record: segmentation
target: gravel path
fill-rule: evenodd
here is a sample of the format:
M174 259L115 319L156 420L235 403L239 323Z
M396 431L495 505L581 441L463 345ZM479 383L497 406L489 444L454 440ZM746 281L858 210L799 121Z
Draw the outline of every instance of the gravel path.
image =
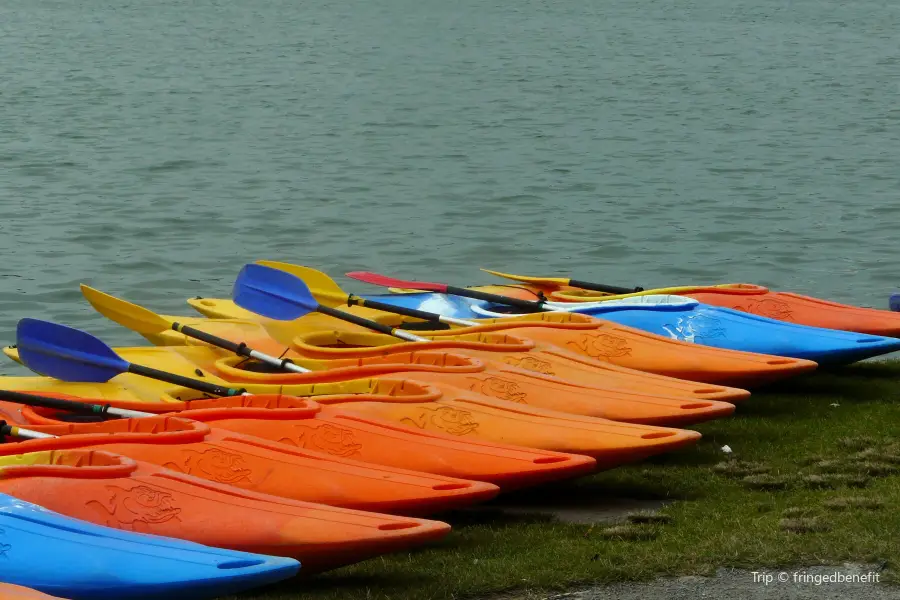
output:
M581 591L543 596L549 600L696 600L700 599L727 600L900 600L900 587L875 582L876 576L880 577L880 565L858 565L846 564L841 566L797 568L780 571L760 571L755 574L751 571L720 569L714 577L699 577L695 576L659 579L654 582L617 584L592 588ZM839 576L868 576L871 582L834 582L835 574ZM815 584L817 575L821 583Z

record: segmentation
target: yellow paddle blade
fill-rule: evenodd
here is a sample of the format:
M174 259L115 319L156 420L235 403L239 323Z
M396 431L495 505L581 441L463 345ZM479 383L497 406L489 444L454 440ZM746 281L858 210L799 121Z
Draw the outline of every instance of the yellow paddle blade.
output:
M320 304L334 308L346 305L349 295L340 288L336 282L324 273L313 268L276 261L260 260L255 263L287 272L304 281L313 296Z
M428 293L427 291L408 288L401 288L389 287L387 290L394 294L409 294L424 293Z
M482 268L480 270L500 277L513 280L537 285L564 286L569 284L570 279L566 278L539 277L510 274Z
M172 323L161 316L148 309L99 291L84 284L80 285L82 293L95 310L107 318L127 328L140 334L155 334L171 328Z
M283 271L291 274L304 281L311 291L318 290L322 293L328 294L333 296L338 295L343 295L346 301L347 293L342 290L335 281L324 273L312 268L278 261L260 260L255 263L265 266Z
M18 351L14 346L8 346L3 349L3 352L7 357L20 364L23 364L19 356Z
M649 295L677 295L681 293L708 287L722 287L720 286L696 286L686 286L650 289L627 294L606 294L594 291L581 289L561 291L555 291L550 294L551 299L567 302L591 302L617 300Z

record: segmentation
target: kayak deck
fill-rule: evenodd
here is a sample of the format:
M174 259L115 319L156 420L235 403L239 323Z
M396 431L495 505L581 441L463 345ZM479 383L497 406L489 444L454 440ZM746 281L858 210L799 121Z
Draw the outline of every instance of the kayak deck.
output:
M403 549L443 537L451 530L447 523L344 509L261 494L200 479L105 451L63 450L17 454L15 445L0 445L0 492L70 517L109 527L182 539L210 546L260 554L291 557L299 559L305 572L317 571L358 562L376 555ZM234 523L241 523L241 527L229 527Z
M417 471L491 483L506 491L588 474L596 468L596 460L586 456L552 452L473 439L462 440L450 435L410 428L392 422L356 415L300 398L278 395L252 395L248 396L199 400L181 403L90 400L94 402L107 402L119 408L180 416L203 422L215 427L300 447L309 448L343 457ZM52 410L23 407L20 416L25 423L53 424L72 415L58 415Z
M5 581L76 600L135 600L174 594L180 597L213 598L276 582L294 576L301 566L295 560L214 548L166 537L140 535L69 518L35 505L0 494L0 540L16 550L6 554L3 575ZM0 586L0 597L23 598L41 596L5 595L5 590Z
M31 430L59 437L25 440L0 446L1 452L34 452L71 449L102 450L155 464L177 472L259 493L340 507L396 514L427 514L460 507L492 498L500 491L496 486L483 482L458 479L371 464L211 427L205 424L170 415L89 423L72 423L28 426Z

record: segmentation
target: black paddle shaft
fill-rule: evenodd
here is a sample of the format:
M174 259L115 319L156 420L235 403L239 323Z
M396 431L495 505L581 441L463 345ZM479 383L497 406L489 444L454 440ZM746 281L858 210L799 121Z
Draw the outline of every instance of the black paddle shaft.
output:
M170 328L185 335L227 350L241 356L249 358L251 355L251 349L243 343L237 343L188 326L181 325L175 321Z
M569 286L590 290L603 292L613 294L626 294L644 291L644 288L640 287L636 287L631 289L622 287L606 285L573 279L569 279Z
M369 308L420 319L427 321L439 322L441 315L416 309L403 307L377 301L362 298L354 296L348 296L348 306L357 305Z
M382 333L389 335L394 335L394 329L390 326L367 319L342 311L325 306L320 304L317 309L317 312L376 331Z
M167 372L140 365L129 364L128 372L185 387L217 396L237 396L242 394L247 390L228 388Z
M448 286L446 288L448 294L468 297L511 306L537 312L543 312L548 310L542 302L525 300L499 295L463 288Z
M8 401L13 403L36 407L40 407L49 408L71 412L93 414L107 414L110 405L99 405L80 402L17 392L4 390L0 392L0 400Z

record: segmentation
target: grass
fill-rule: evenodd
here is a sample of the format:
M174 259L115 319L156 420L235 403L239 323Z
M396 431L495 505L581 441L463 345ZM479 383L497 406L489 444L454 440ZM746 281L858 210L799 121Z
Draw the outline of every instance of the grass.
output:
M301 597L308 600L367 599L460 599L509 594L524 598L533 593L555 593L577 585L650 579L658 575L711 575L719 566L754 569L849 562L879 563L885 566L881 581L896 581L895 560L900 554L900 404L900 361L866 364L814 375L754 394L733 417L693 427L705 436L695 447L572 482L551 485L493 502L526 505L586 508L612 497L673 501L655 514L634 513L613 524L576 525L562 523L545 514L512 516L499 510L437 516L453 525L455 531L442 542L412 552L377 558L358 565L239 596L243 600L284 600ZM728 444L734 453L724 454L720 447Z

